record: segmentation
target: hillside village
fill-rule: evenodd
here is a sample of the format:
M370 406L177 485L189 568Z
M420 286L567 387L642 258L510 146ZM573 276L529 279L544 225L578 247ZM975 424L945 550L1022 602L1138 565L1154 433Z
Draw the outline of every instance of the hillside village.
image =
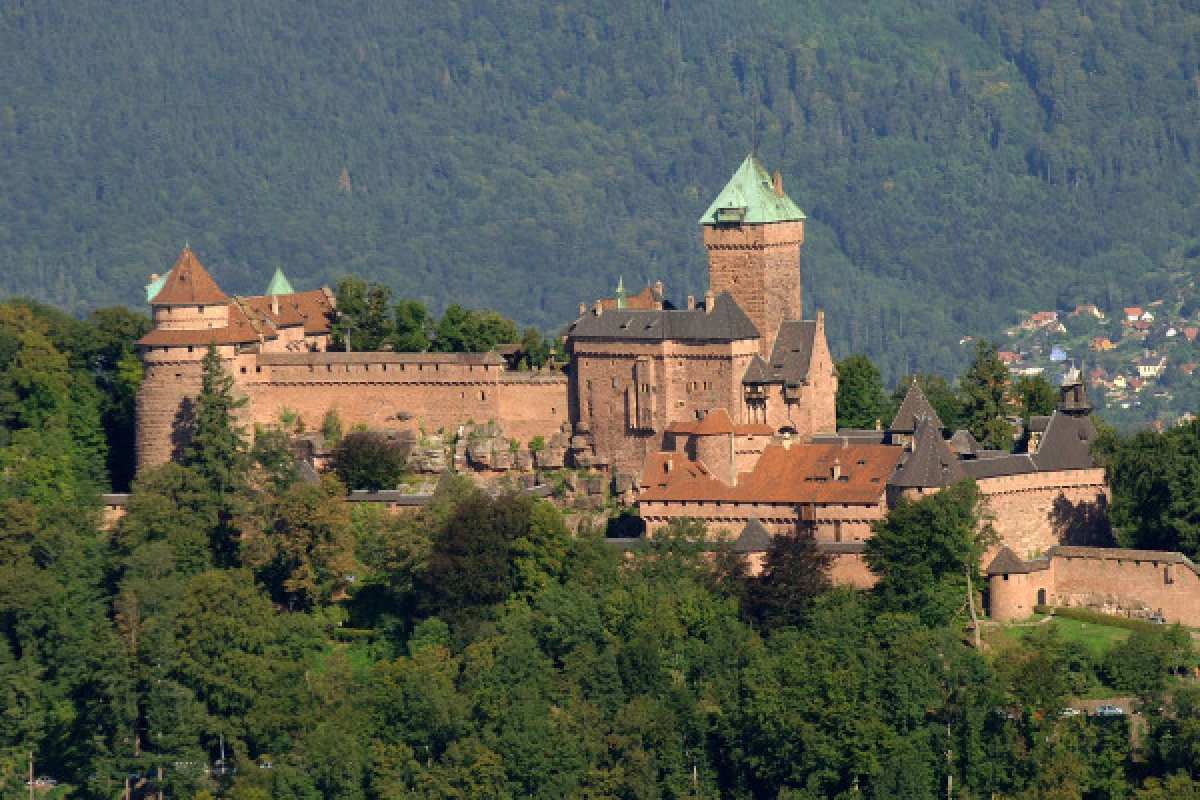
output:
M1043 376L1057 385L1072 366L1082 369L1089 386L1089 395L1105 421L1118 427L1167 426L1193 420L1200 404L1200 340L1200 311L1192 297L1193 285L1190 281L1164 296L1141 305L1102 309L1094 305L1079 305L1068 311L1039 311L1025 314L1016 325L1006 330L999 355L1015 376ZM969 346L969 336L961 344Z

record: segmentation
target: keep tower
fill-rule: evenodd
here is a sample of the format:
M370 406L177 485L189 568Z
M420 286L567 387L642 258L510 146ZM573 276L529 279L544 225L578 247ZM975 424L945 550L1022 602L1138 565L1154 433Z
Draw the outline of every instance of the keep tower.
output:
M754 156L750 155L743 162L700 220L704 243L709 255L709 285L712 293L728 292L751 319L761 334L760 355L769 359L781 323L786 320L801 320L800 248L803 242L805 213L784 193L780 173L776 172L773 178Z

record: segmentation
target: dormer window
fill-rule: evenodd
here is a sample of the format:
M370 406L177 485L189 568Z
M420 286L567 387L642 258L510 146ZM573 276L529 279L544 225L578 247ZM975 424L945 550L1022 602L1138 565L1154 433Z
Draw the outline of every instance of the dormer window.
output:
M729 208L721 208L717 210L717 222L727 224L740 224L744 221L747 210L745 207L731 207Z

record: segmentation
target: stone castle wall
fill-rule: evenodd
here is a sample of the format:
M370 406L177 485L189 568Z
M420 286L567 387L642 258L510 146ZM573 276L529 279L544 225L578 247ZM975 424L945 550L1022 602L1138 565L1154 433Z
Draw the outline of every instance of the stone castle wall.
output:
M1035 473L982 479L978 484L994 517L992 523L1001 542L986 559L985 564L1005 544L1021 558L1039 557L1055 545L1108 546L1112 541L1107 515L1109 492L1102 467L1093 469Z
M764 358L770 355L775 336L782 321L801 319L800 252L804 237L804 221L795 221L758 225L728 226L703 226L704 243L709 252L709 288L715 294L728 291L764 336L760 341L760 353Z
M549 438L560 431L568 418L566 378L560 374L514 372L474 356L461 357L456 354L336 353L240 353L229 347L220 348L239 392L248 401L238 416L245 426L276 424L285 408L297 414L307 430L319 430L328 412L336 411L346 431L355 426L429 431L452 430L469 422L497 422L524 447L536 436ZM201 363L206 347L151 348L144 354L146 376L138 396L138 469L168 461L179 446L191 402L200 391Z
M1054 606L1078 607L1107 613L1140 616L1160 615L1169 622L1200 627L1200 577L1174 553L1151 554L1144 551L1127 551L1108 549L1094 557L1070 557L1053 555L1047 568L1028 573L990 576L989 585L989 613L994 619L1007 620L1028 617L1039 602Z
M741 379L756 351L756 344L750 340L728 344L692 344L677 342L646 343L574 341L570 343L575 378L572 402L572 419L581 422L579 429L589 433L598 457L623 472L639 472L648 454L662 450L666 428L673 422L693 422L712 408L726 408L735 422L743 421Z

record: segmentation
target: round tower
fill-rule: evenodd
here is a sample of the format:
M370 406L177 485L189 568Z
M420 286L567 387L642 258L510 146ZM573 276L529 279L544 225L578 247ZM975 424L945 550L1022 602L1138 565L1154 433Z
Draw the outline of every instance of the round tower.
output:
M136 401L136 446L138 470L164 463L178 456L187 442L196 398L200 391L203 359L210 344L216 345L227 363L232 361L235 347L226 343L231 303L190 249L185 248L159 288L151 287L152 330L138 342L145 374Z

